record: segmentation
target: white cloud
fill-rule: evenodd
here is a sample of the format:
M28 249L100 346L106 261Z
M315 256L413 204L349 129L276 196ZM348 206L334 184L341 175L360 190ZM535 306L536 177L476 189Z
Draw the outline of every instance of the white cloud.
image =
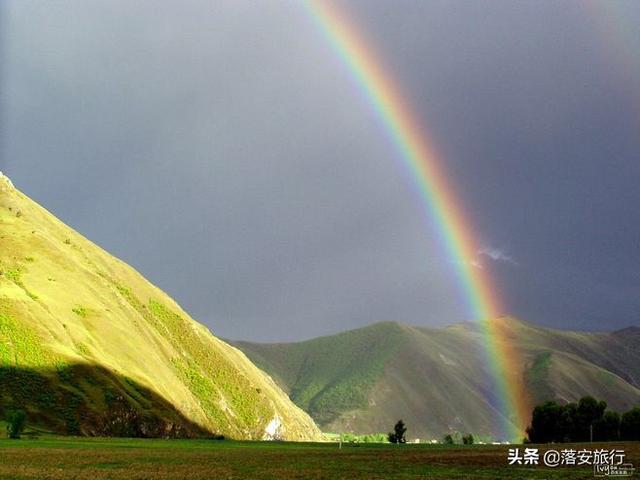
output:
M494 261L504 262L509 263L513 265L520 265L512 256L508 254L503 250L498 248L490 247L482 247L477 253L482 256L486 257Z

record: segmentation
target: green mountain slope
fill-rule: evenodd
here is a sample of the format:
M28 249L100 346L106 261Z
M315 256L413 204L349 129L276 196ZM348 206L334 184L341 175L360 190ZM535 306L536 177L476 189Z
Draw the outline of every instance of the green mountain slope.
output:
M440 329L419 328L386 322L360 329L298 343L276 344L236 343L258 366L269 373L290 395L293 401L307 411L325 431L341 431L361 434L388 431L397 419L404 418L411 438L436 439L449 432L468 432L501 440L498 424L515 418L501 419L493 404L490 376L486 364L483 347L487 339L477 324L462 324ZM558 331L540 327L509 317L492 320L519 354L508 362L509 383L513 383L526 392L531 405L549 399L568 401L590 394L607 401L613 409L624 410L640 403L640 329L629 328L624 332L594 334Z
M13 187L8 179L0 175L0 409L26 407L30 420L54 431L71 433L187 436L205 434L220 434L235 438L256 439L277 437L295 440L319 439L321 434L309 416L294 405L269 377L255 367L242 352L211 335L207 328L191 319L174 301L132 269L72 230Z

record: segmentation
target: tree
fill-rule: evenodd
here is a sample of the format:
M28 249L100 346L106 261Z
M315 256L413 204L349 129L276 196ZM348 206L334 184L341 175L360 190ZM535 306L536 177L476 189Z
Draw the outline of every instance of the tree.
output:
M462 441L464 445L473 445L474 441L474 439L473 435L469 433L470 434L465 435L462 437Z
M587 441L591 440L591 430L602 418L607 406L606 402L602 401L599 402L594 398L590 396L586 396L579 400L576 413L575 426L575 433L570 440L575 441Z
M401 444L406 443L405 433L407 429L402 419L395 424L394 428L394 432L390 432L388 435L389 442L397 444Z
M564 415L564 411L563 407L552 401L548 401L541 405L536 406L533 411L531 426L527 428L527 433L532 443L545 443L562 441L564 436L563 426L565 422Z
M622 416L620 428L621 439L633 441L640 440L640 407L636 407L631 410L623 414Z
M452 435L450 434L448 434L443 437L443 443L447 445L452 445L454 444L454 440Z
M21 434L24 429L26 422L26 413L22 410L16 410L14 411L9 411L6 416L7 424L7 431L9 438L14 439L19 439Z
M570 442L577 437L576 431L577 431L576 421L577 417L578 404L574 402L570 402L563 407L561 422L562 422L561 429L561 438L558 439L559 442Z
M621 419L620 415L616 412L607 409L601 419L594 424L594 440L599 441L615 441L619 440Z

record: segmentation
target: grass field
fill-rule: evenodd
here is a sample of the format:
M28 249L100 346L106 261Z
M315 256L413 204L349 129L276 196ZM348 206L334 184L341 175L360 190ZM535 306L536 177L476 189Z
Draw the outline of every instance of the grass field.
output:
M334 478L357 479L411 478L460 479L571 479L594 478L592 468L565 467L559 468L512 466L507 465L507 446L375 445L344 445L341 450L334 444L247 442L226 441L71 438L67 437L12 441L4 439L0 441L0 479L209 479L325 479ZM620 448L625 450L628 461L640 467L640 442L602 445L574 445L575 449ZM553 447L557 449L570 447L563 445ZM552 447L542 446L541 451Z

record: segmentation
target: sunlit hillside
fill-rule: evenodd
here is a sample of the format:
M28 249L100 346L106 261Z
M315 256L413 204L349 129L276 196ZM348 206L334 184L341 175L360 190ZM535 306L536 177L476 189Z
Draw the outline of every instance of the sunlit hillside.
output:
M58 432L99 435L176 436L214 435L248 439L279 438L304 440L319 438L320 432L308 415L295 406L280 389L239 351L214 337L207 328L191 319L174 301L132 269L69 228L44 209L15 189L7 178L0 175L0 411L13 408L26 409L30 423Z

